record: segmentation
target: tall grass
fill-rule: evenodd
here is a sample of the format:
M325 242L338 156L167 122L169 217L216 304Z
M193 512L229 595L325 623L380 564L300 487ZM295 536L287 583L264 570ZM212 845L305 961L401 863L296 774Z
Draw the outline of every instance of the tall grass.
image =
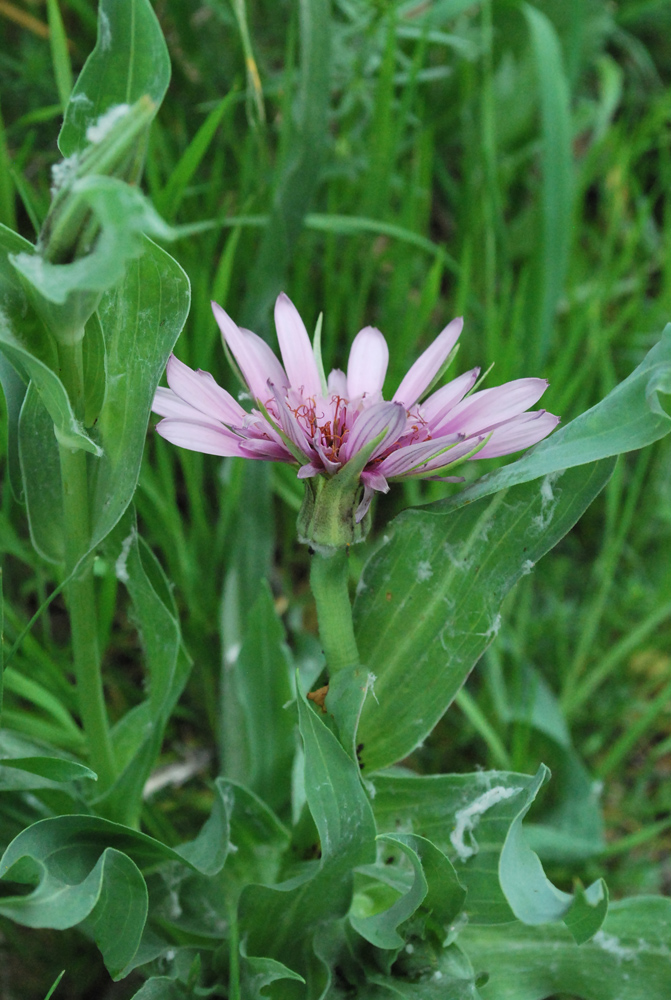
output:
M543 404L568 419L592 405L633 368L671 317L670 51L661 27L669 12L663 3L502 3L437 0L430 3L306 0L300 3L161 0L156 6L173 59L173 82L152 134L145 181L156 206L185 233L171 250L191 277L194 304L177 355L235 390L208 303L215 297L233 317L273 340L270 304L283 287L312 327L323 310L325 363L343 365L353 336L366 323L381 327L391 347L388 385L393 387L419 351L454 314L466 317L458 368L495 363L488 385L525 375L545 375L552 383ZM476 765L534 769L539 757L560 759L556 746L523 697L530 674L542 676L562 704L577 754L603 783L610 880L615 893L668 890L669 811L671 580L669 443L623 459L607 489L570 537L522 583L510 600L501 633L451 713L413 765L443 770ZM226 649L235 644L260 579L267 576L303 666L315 656L314 623L305 585L306 555L295 546L293 525L302 490L287 469L220 461L174 449L151 433L136 502L145 536L173 581L194 673L173 725L165 760L222 744L219 696ZM32 239L46 211L59 115L71 81L95 39L94 5L86 0L50 0L46 7L16 1L1 12L0 220ZM59 597L22 643L5 675L5 724L76 752L79 742ZM11 645L54 585L52 569L32 553L22 512L4 478L0 514L0 545L4 567L6 641ZM120 714L137 700L136 634L116 591L115 577L99 566L102 630L114 640L106 675L112 711ZM171 841L184 832L174 796L167 791L148 804L145 823ZM378 525L405 506L443 496L444 485L414 483L378 502ZM3 841L31 818L29 803L17 801L1 815ZM187 793L196 809L207 802L206 785L195 781ZM558 773L558 793L575 775ZM353 577L363 557L353 552Z

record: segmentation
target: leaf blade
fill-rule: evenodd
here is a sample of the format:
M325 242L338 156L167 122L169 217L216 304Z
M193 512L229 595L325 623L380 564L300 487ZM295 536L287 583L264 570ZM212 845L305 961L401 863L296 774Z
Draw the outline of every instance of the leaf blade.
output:
M111 0L101 0L99 8L97 41L75 85L67 105L58 144L63 156L68 157L80 152L87 145L86 130L105 112L114 105L131 104L146 94L159 106L167 89L170 77L170 61L159 23L148 0L125 0L124 4Z
M429 506L430 510L454 509L495 492L554 472L644 447L658 440L671 431L671 418L663 406L661 397L671 395L671 323L665 327L658 343L651 349L638 367L600 402L558 430L517 461L488 474L453 497Z
M368 770L377 770L405 757L426 737L451 702L474 665L496 634L502 598L525 572L566 533L607 482L614 463L610 460L581 469L571 470L541 484L526 484L448 515L433 508L403 512L394 522L389 539L366 564L354 607L355 631L362 664L375 675L374 698L364 702L358 733L362 760Z

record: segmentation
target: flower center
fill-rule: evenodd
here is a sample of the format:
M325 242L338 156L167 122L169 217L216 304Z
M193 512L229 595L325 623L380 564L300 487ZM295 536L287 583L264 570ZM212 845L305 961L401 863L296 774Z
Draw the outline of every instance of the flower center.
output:
M302 428L315 444L319 444L320 448L328 459L334 462L338 461L339 452L349 432L347 424L347 410L348 400L338 395L334 395L327 403L327 412L318 412L315 397L308 397L295 408L289 408Z

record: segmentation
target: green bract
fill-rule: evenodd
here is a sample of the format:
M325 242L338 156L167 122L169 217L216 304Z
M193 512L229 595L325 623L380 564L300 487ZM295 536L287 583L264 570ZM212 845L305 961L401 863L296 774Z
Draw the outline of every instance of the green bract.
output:
M318 477L305 481L305 494L297 522L298 540L325 555L344 547L364 541L370 529L371 519L369 511L359 523L355 516L363 493L358 470L351 476L349 467L345 466L340 473L330 478Z

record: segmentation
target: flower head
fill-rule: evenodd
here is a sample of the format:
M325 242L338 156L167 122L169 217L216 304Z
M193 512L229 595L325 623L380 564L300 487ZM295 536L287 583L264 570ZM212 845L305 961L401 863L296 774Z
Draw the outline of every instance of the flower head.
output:
M182 447L210 454L289 462L298 465L298 478L311 481L313 501L324 485L315 476L343 484L358 497L352 518L357 525L364 519L375 491L388 492L390 482L412 477L453 481L452 470L465 460L503 455L529 447L549 434L560 419L544 410L529 411L548 386L543 378L522 378L498 387L472 392L481 371L475 368L430 393L448 362L462 330L462 319L452 320L412 366L389 402L381 397L390 353L381 331L369 326L357 333L351 348L346 372L336 369L324 377L318 334L313 347L299 313L286 295L279 295L274 312L283 365L264 341L252 332L238 327L220 306L213 302L214 315L253 400L252 410L248 412L205 371L193 371L172 355L167 366L168 389L158 388L152 410L164 417L156 427L161 436Z

